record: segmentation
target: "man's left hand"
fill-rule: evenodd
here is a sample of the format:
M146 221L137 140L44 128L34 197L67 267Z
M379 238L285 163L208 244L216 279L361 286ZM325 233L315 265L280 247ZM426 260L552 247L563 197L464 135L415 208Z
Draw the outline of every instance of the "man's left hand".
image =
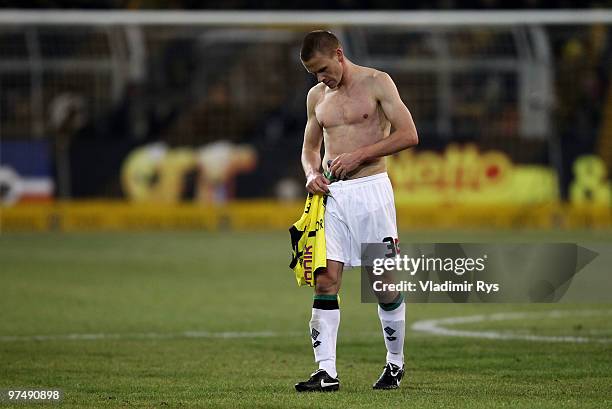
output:
M332 161L331 165L330 170L335 177L340 180L344 179L346 175L356 169L362 162L361 155L357 152L345 153L341 154Z

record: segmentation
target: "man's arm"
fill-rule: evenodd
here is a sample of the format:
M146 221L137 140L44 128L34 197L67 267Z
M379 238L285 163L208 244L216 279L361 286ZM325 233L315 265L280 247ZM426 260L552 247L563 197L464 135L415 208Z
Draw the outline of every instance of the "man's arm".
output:
M323 138L323 130L315 115L315 110L317 99L318 101L320 91L313 87L309 92L307 98L307 123L305 129L301 160L306 178L306 188L308 192L321 194L330 192L327 186L330 182L320 173L321 159L320 151Z
M418 135L411 114L401 99L398 91L393 81L389 75L381 72L374 77L374 94L381 106L386 117L390 122L394 130L389 136L371 145L362 147L353 152L340 155L332 162L331 170L333 174L340 178L344 178L346 174L357 168L362 163L393 154L418 144Z

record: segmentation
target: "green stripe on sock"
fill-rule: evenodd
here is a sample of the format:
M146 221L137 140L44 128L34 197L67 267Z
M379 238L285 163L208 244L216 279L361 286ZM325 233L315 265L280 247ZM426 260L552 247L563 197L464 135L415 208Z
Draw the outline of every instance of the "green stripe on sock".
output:
M392 311L400 307L404 299L403 295L401 292L393 303L379 303L379 305L383 310L388 311Z
M314 300L337 300L338 296L336 295L314 295Z

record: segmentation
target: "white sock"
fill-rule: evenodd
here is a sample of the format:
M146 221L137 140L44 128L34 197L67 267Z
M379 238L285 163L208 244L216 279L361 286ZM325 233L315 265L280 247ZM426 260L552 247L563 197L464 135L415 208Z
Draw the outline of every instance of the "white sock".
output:
M312 308L312 317L310 323L310 331L315 360L319 365L319 369L323 369L333 378L337 378L336 363L336 346L337 336L340 319L340 310L336 309L328 310Z
M378 313L381 323L385 345L387 350L386 361L401 367L403 366L403 350L405 330L405 303L401 303L399 307L391 311L386 311L379 306L378 307Z

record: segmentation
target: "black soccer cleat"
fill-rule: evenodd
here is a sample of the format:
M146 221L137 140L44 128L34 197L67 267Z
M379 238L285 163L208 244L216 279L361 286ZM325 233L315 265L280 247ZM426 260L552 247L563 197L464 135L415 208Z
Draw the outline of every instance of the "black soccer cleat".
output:
M377 381L373 386L373 389L382 389L386 390L391 389L397 389L399 386L401 381L404 374L404 370L403 365L401 368L393 363L387 363L384 368L383 372Z
M337 391L339 388L339 379L333 378L323 369L319 369L315 371L307 381L297 383L295 386L296 391L301 392L328 392Z

